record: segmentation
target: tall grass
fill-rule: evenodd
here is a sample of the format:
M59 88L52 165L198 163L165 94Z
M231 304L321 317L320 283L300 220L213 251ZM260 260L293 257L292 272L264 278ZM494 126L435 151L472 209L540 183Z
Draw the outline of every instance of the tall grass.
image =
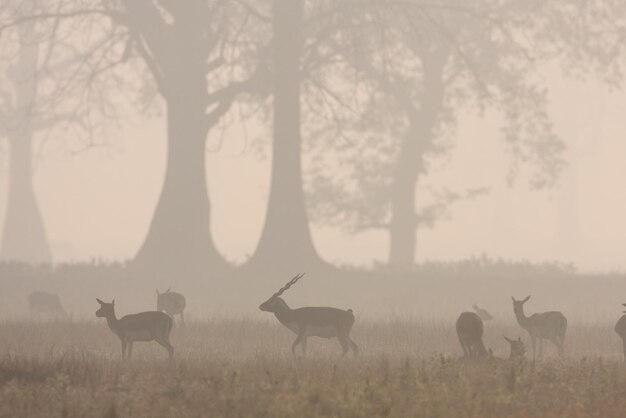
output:
M469 363L461 360L453 324L446 321L421 321L406 319L357 321L352 336L362 349L359 358L339 359L340 349L336 340L310 339L308 358L294 361L289 350L293 335L273 321L215 318L176 326L171 339L176 349L175 360L168 363L166 351L154 343L137 343L131 361L121 361L119 340L108 329L104 321L0 321L0 416L59 417L123 416L128 417L306 417L517 416L521 417L572 416L622 417L626 408L626 374L621 360L620 343L610 324L571 325L567 341L567 360L556 359L554 347L543 347L547 358L535 364L492 360L482 363ZM485 341L498 357L507 357L504 335L526 337L514 322L487 323Z

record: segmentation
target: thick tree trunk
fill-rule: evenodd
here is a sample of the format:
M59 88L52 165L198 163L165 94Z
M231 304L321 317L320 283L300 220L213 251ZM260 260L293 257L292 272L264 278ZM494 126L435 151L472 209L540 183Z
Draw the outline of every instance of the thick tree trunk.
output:
M416 193L416 187L420 170L423 165L423 151L422 147L424 140L428 142L427 133L418 134L418 130L412 125L403 140L394 172L391 201L392 216L389 227L389 257L388 264L395 268L406 269L413 267L415 257L417 237L416 233L418 221L415 209Z
M227 268L227 264L217 251L210 233L210 206L207 188L205 167L206 153L205 146L207 131L204 121L204 106L189 96L181 93L167 99L167 163L164 184L145 241L134 259L134 265L146 272L172 280L179 280L187 276L194 279L209 272L222 272Z
M415 109L408 105L407 111L410 122L408 130L402 142L393 177L391 202L392 216L389 227L389 257L388 262L391 267L402 269L408 269L414 266L417 246L417 229L419 225L419 221L416 211L416 190L420 172L423 168L425 154L429 151L433 144L437 120L443 106L444 92L443 72L447 58L447 49L441 49L430 53L423 59L424 71L422 99L421 106ZM408 96L405 103L412 99Z
M0 257L3 261L19 261L33 263L51 263L51 255L42 218L35 196L32 183L31 146L32 137L29 131L24 131L10 139L9 144L10 153L9 158L9 185L6 214Z
M151 1L123 0L131 27L136 30L149 66L166 104L167 118L167 162L164 184L145 240L135 257L133 265L139 269L139 273L167 284L183 280L195 280L228 270L228 265L216 250L210 231L210 207L205 170L206 156L205 143L210 124L207 114L207 29L204 19L207 5L200 1L186 1L161 3L162 11ZM172 22L166 23L163 10L169 11Z
M300 58L302 47L302 38L303 0L274 0L274 98L272 166L270 192L265 222L257 249L248 264L250 268L272 272L288 273L306 270L322 264L312 242L305 202L302 181L300 115Z
M34 21L22 23L19 29L21 47L16 65L10 71L15 87L15 116L11 122L8 135L9 143L9 185L5 223L0 250L0 259L7 261L21 261L35 263L51 263L51 254L41 214L34 193L32 181L32 157L31 153L33 137L32 123L37 91L36 71L38 58L38 46L36 41ZM32 8L32 4L26 2L22 5L26 14Z

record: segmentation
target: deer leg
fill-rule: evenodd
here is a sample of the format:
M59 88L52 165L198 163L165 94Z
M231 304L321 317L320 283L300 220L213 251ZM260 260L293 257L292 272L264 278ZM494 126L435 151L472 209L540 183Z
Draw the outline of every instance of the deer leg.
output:
M292 354L294 358L296 357L296 353L295 352L297 345L301 343L303 338L304 338L304 334L302 331L296 338L292 344L291 348Z
M160 339L155 339L155 340L158 344L162 346L168 351L169 359L172 360L174 352L174 348L167 339L163 338L158 338Z
M533 353L533 363L536 359L536 337L533 335L531 335L531 341Z
M558 336L556 336L549 339L555 346L557 350L559 356L561 356L561 344Z
M129 341L128 346L127 344L128 355L129 360L132 356L133 346L133 341Z
M303 357L306 357L307 349L307 336L304 336L301 344Z
M181 325L184 325L184 313L182 310L180 314L181 320Z
M348 351L350 346L348 340L345 335L341 335L337 337L340 344L342 348L342 353L341 358L343 358L346 354Z
M468 351L465 344L464 339L459 336L458 335L459 342L462 348L464 355L464 357L467 357L468 355Z
M121 341L122 354L122 358L123 360L126 356L126 352L127 344L125 340L123 338Z
M358 345L348 336L347 336L348 342L353 352L355 359L358 355L359 348Z
M543 338L539 338L539 358L542 359L543 357L543 343L544 339Z
M626 363L626 337L622 337L623 343L623 348L624 360Z
M471 340L467 340L466 342L468 349L470 359L473 359L477 357L476 352L476 350L474 342Z

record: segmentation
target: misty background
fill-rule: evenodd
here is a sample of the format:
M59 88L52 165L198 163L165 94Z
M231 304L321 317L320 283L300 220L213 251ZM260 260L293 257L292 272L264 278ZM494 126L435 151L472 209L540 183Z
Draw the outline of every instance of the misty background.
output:
M520 297L533 292L537 304L568 310L568 318L610 318L626 289L623 278L626 196L620 192L626 147L622 71L626 8L621 2L545 1L325 1L120 1L6 0L0 8L0 206L3 312L21 312L26 293L39 287L58 292L78 312L90 312L94 296L109 299L127 295L129 310L153 306L154 288L171 286L189 295L191 312L242 310L248 313L298 271L308 275L288 296L295 304L348 305L365 314L377 312L452 315L478 301L510 317L510 293Z

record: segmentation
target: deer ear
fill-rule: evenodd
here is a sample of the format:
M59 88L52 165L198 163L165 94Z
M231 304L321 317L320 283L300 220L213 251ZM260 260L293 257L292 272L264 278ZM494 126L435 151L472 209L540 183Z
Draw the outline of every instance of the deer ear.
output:
M104 303L104 302L97 298L96 297L97 302L101 305L105 304Z
M524 303L528 301L530 299L531 295L527 296L523 301Z
M168 288L165 293L169 293L171 291L171 287L168 287Z
M160 295L158 288L156 288L156 294L159 295Z
M515 302L516 301L514 297L511 296L512 301Z
M113 306L115 304L115 300L113 299L111 303Z
M504 338L507 342L511 343L514 341L510 339L506 336L504 336Z
M518 342L522 343L520 342L522 342L521 337L518 336Z

